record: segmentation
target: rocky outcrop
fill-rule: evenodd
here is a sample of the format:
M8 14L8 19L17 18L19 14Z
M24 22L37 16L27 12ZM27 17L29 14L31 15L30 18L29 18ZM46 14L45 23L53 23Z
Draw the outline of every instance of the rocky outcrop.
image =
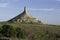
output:
M28 14L26 10L26 7L24 7L24 11L20 14L8 21L8 22L19 23L43 23L41 21L34 17Z

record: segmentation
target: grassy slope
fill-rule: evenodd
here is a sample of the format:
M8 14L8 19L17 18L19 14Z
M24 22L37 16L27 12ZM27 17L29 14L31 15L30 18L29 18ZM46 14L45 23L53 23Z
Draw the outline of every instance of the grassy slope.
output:
M46 37L47 33L50 35L51 35L49 36L50 37L50 40L53 40L53 35L56 34L60 35L60 26L57 25L45 25L45 24L21 24L21 23L19 24L19 23L4 23L4 22L3 23L0 23L0 26L4 25L4 24L12 25L14 28L19 27L22 29L27 33L27 35L29 35L30 37L28 37L30 39L30 37L32 37L32 35L34 36L35 39L34 40L48 40L47 37ZM50 36L51 36L51 37Z

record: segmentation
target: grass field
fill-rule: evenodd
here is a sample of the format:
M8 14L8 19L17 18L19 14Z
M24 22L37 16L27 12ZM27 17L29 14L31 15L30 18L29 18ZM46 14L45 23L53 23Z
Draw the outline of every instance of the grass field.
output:
M12 23L2 22L1 21L0 26L7 25L5 24L13 26L13 28L15 28L19 27L25 31L28 36L27 35L28 40L60 40L60 26L58 25L54 25L42 24L29 24L17 23ZM27 40L27 39L26 38L26 40Z

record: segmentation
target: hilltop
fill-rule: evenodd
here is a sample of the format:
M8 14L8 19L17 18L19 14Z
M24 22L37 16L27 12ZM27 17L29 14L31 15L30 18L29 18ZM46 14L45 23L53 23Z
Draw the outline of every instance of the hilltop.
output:
M44 23L40 20L39 20L36 18L32 16L27 12L26 7L24 7L24 11L15 17L9 20L8 21L8 22L15 23L38 23L42 24Z

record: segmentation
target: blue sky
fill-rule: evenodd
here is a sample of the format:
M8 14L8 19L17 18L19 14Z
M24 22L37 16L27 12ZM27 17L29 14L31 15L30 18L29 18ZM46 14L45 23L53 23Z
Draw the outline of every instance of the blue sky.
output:
M25 5L27 7L27 11L30 12L28 13L35 17L39 19L40 20L41 20L45 23L49 24L53 24L60 25L60 0L0 0L0 21L6 21L14 17L22 12Z

